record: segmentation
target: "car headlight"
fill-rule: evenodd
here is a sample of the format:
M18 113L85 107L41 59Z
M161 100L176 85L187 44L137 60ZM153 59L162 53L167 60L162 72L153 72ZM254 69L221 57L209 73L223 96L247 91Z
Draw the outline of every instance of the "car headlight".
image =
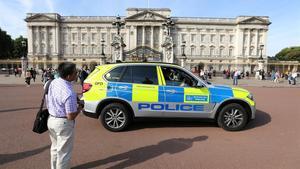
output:
M247 97L248 98L253 101L254 101L254 98L252 94L250 92Z

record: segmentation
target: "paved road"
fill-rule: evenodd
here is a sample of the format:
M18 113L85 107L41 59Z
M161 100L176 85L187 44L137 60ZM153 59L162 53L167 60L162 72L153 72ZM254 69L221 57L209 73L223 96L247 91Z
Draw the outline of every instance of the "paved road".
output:
M238 81L240 87L252 86L255 87L280 87L278 88L287 87L300 87L299 79L298 77L298 81L296 85L289 85L287 80L281 80L280 83L275 83L269 80L257 80L252 77L248 79L242 79ZM16 77L13 75L8 76L8 77L2 74L1 76L0 74L0 84L21 84L25 85L25 81L24 78L20 77ZM233 80L231 79L224 79L221 77L214 77L211 79L209 79L209 81L215 84L221 84L230 85L230 87L233 83ZM41 76L38 76L35 82L31 81L32 84L42 84L41 80Z
M75 144L72 161L72 168L99 168L166 169L218 169L222 168L247 169L294 169L300 167L300 135L298 130L300 118L299 101L300 92L299 88L273 88L245 87L254 93L257 104L257 119L251 122L245 131L237 132L227 132L218 127L213 123L195 121L189 122L159 121L139 122L132 125L128 131L117 133L109 132L102 127L97 120L80 115L76 122ZM27 87L20 85L0 85L1 96L0 101L0 168L27 169L45 169L50 168L50 159L49 150L50 142L48 132L40 135L31 132L33 121L41 96L42 85L34 85ZM79 92L79 86L75 87Z

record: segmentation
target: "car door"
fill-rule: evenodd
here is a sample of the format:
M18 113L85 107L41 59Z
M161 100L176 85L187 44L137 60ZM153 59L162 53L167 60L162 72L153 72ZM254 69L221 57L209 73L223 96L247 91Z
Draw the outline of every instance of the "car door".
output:
M165 92L165 110L163 115L166 117L207 117L210 109L211 109L209 102L210 97L209 90L205 87L197 87L198 80L192 76L185 70L176 67L168 66L161 66L161 70L163 78L163 82L165 85L162 90Z
M128 66L128 67L132 72L132 102L136 117L161 117L162 115L163 109L162 104L163 106L163 101L159 97L159 85L158 87L159 82L158 75L157 66L153 65L134 65L132 66Z

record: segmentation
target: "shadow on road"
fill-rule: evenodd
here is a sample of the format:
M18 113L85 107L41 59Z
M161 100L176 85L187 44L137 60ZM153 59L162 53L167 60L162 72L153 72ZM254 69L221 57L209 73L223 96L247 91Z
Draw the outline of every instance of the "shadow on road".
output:
M160 128L171 127L169 128L178 127L182 127L180 128L187 127L218 127L217 123L212 119L194 119L174 118L162 118L164 119L156 118L152 118L150 119L140 119L134 122L133 124L129 126L128 130L127 130L123 132L127 132L148 128ZM257 109L256 113L256 117L255 119L251 121L246 125L245 130L247 130L266 125L267 124L271 121L271 116L267 113Z
M272 119L270 115L267 113L261 110L257 110L256 112L256 116L255 119L249 122L246 127L245 130L247 130L263 126L271 122L271 118Z
M23 152L21 152L13 154L0 154L0 165L22 159L38 154L44 151L45 150L50 148L50 145L48 145L46 146L32 150L27 151Z
M214 120L208 119L195 119L175 118L153 118L147 119L149 118L145 119L139 119L129 126L128 130L124 131L124 132L128 131L132 131L137 130L148 128L165 128L182 127L180 128L187 127L217 127L217 123L214 122Z
M73 167L72 169L93 168L98 166L103 165L114 162L123 161L113 166L109 167L109 169L117 169L129 167L143 162L159 156L165 153L173 154L181 152L191 148L194 142L203 141L208 139L208 136L196 136L198 137L190 138L176 138L165 140L162 141L155 145L151 145L131 150L130 151L115 155L102 159L90 162Z
M35 109L39 109L39 107L29 107L25 108L21 108L11 109L6 109L0 110L0 113L9 112L19 111L22 110Z

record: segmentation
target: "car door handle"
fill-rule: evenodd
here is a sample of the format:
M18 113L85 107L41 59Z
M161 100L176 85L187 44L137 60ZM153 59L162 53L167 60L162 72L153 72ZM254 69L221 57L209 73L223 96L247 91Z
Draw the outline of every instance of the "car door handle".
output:
M165 91L172 94L176 93L176 91L174 90L167 90Z
M119 86L118 88L122 90L127 90L128 88L128 86Z

